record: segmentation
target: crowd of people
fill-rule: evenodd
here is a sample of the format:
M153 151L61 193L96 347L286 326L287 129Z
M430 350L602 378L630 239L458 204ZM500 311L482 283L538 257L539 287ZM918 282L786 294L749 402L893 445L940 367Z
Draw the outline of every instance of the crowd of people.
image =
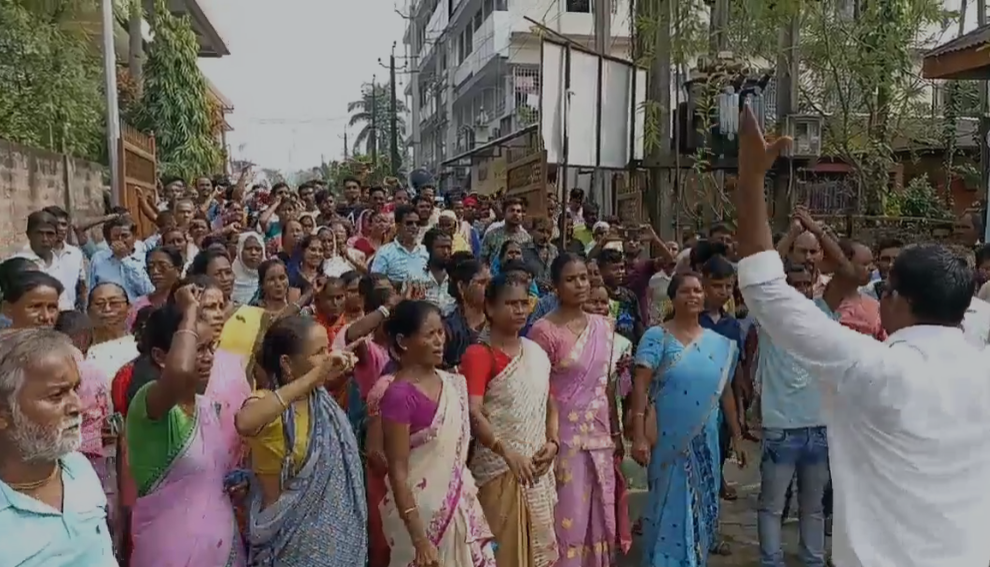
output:
M790 506L797 510L804 566L824 567L834 505L833 559L838 566L984 567L990 560L990 541L980 534L989 504L982 487L990 470L990 383L984 349L990 339L990 305L977 297L990 248L977 249L972 263L941 246L841 240L799 207L788 232L771 239L762 188L763 176L784 141L767 145L747 112L743 124L737 229L720 224L676 242L663 242L651 228L602 218L579 189L542 212L517 199L455 194L438 199L433 187L363 186L358 178L344 180L339 201L325 185L250 187L246 171L238 181L165 179L157 194L141 194L139 211L112 209L100 219L79 219L55 206L28 215L25 249L0 264L3 322L0 349L0 567L129 566L613 567L639 534L644 567L704 567L711 554L733 553L719 533L719 500L737 497L721 473L727 461L761 468L758 524L762 567L784 567L780 528ZM648 494L641 518L630 518L622 463L627 454L647 472ZM137 217L151 221L158 230L139 239ZM761 454L747 456L747 440L761 440Z

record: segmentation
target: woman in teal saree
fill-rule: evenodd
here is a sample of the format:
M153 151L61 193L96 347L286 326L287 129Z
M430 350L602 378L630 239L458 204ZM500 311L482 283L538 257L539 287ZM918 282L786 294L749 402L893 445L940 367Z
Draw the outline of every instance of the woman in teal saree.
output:
M720 403L733 436L733 447L743 465L745 459L739 448L741 436L733 395L729 386L739 358L738 348L734 342L700 326L698 316L704 306L704 293L699 275L677 274L670 283L669 292L674 308L674 317L663 325L651 328L642 338L636 352L631 418L634 459L648 469L649 495L643 518L643 567L704 567L718 528L719 489L721 478L718 437Z

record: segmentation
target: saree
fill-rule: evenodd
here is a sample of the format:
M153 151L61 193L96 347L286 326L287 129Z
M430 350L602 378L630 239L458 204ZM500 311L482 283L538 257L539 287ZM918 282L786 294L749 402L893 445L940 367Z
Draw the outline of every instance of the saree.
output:
M409 460L409 483L421 517L426 524L426 535L437 549L441 566L496 567L491 545L492 537L479 502L473 477L466 466L470 436L467 387L463 377L437 370L443 384L437 410L430 426L411 435ZM390 567L411 567L416 557L415 548L396 504L390 484L381 508L384 532L391 537Z
M163 420L153 422L145 415L147 386L135 396L128 414L128 454L133 475L138 484L139 496L133 506L131 519L133 548L130 564L143 567L170 567L192 565L227 567L244 567L243 547L235 519L233 507L224 488L224 478L232 465L230 440L237 437L232 425L221 419L220 405L204 396L197 396L195 416L178 415L182 410L175 406ZM162 438L152 442L153 428L166 419L169 423L169 434L179 435L182 439L174 454L165 455L162 470L149 475L147 465L163 460L156 453L168 445ZM134 466L140 462L144 467L141 471ZM160 428L155 433L166 434Z
M243 357L242 362L246 365L252 358L257 337L262 328L265 312L264 308L244 305L237 309L224 325L219 338L219 348Z
M552 470L530 486L521 487L504 460L489 449L477 445L469 466L479 486L479 499L498 546L495 552L496 563L501 567L550 567L559 557L553 524L553 513L557 498ZM529 458L535 455L546 442L547 403L550 392L550 363L546 354L533 342L523 337L521 352L497 375L489 382L484 398L484 409L495 436L514 451Z
M369 566L390 565L390 549L388 540L383 530L382 514L380 507L388 491L386 476L375 471L366 463L366 479L369 519ZM368 421L377 420L379 429L381 427L380 402L385 392L394 380L394 374L388 374L381 377L372 388L367 397L366 409Z
M643 516L643 542L649 542L644 552L644 565L651 567L705 567L710 547L717 536L721 476L718 438L720 397L734 371L738 356L736 343L708 329L690 345L683 345L662 327L652 327L643 337L636 356L636 365L654 369L654 378L649 389L649 398L656 408L659 442L653 447L648 468L649 494Z
M561 446L556 461L558 502L555 512L556 534L561 557L558 567L606 567L611 565L617 539L616 516L616 475L607 390L612 352L613 334L610 322L605 317L589 315L587 325L567 355L554 368L551 376L552 390L560 416L559 427Z
M220 418L224 423L224 431L234 434L235 438L225 440L232 449L231 462L236 464L240 462L244 455L243 446L234 426L234 420L237 413L251 394L251 388L245 375L243 357L219 348L214 355L214 359L208 383L204 395L212 401L220 405Z
M336 404L324 388L318 388L309 396L309 443L305 460L299 471L293 474L291 451L282 468L282 492L274 503L263 509L264 497L261 485L254 478L251 483L248 537L249 553L248 565L256 567L361 567L367 559L367 514L360 455L346 415ZM287 448L295 445L292 406L282 414Z

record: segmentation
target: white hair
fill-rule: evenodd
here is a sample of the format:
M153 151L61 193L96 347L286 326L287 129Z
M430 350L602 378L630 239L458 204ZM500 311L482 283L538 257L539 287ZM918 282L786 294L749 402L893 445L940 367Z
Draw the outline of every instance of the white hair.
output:
M0 333L0 403L4 403L9 407L14 406L14 399L23 386L26 378L25 368L53 354L63 354L71 357L75 351L69 338L60 332L50 329L35 328L29 329L6 330Z

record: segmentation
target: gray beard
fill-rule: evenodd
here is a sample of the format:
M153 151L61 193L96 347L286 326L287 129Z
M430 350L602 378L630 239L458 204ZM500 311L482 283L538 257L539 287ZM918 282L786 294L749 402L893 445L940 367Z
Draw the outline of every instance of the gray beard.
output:
M63 422L59 427L48 430L31 421L16 407L12 407L13 428L11 439L17 448L23 460L29 462L44 462L55 461L64 456L77 450L81 444L81 417Z

